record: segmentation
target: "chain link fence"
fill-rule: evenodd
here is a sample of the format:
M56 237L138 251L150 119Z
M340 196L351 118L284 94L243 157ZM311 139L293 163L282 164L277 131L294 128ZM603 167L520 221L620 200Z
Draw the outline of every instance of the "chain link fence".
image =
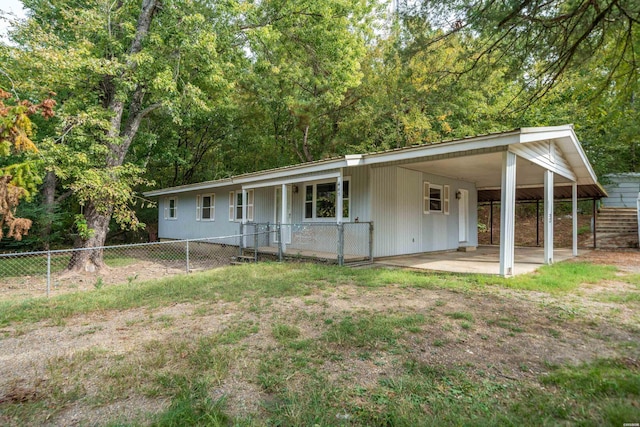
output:
M373 224L369 222L352 222L339 224L326 222L318 222L314 223L277 224L263 223L252 223L244 224L241 229L245 234L256 236L253 240L249 239L244 242L246 248L255 249L256 253L262 256L270 254L281 259L287 258L312 259L329 262L335 262L341 265L366 262L372 262L373 248Z
M76 288L99 287L106 284L124 283L199 270L204 270L244 262L256 262L260 260L307 260L336 263L342 265L372 261L372 223L355 223L247 224L241 225L241 234L223 237L167 241L150 243L108 246L88 249L72 249L0 254L0 298L3 293L15 295L31 296L64 288ZM90 256L100 254L105 267L93 271L89 268L71 268L76 260L81 259L83 252L90 252Z
M69 249L33 252L0 254L0 290L5 291L17 290L32 291L45 291L48 296L51 290L65 286L77 287L84 284L92 283L95 288L105 284L124 283L139 279L157 278L168 275L186 273L192 271L210 269L228 265L243 259L242 240L254 237L235 235L223 237L167 241L148 243L109 246L87 249ZM101 252L105 268L94 271L90 268L70 268L74 259L78 259L81 252L89 252L93 255Z

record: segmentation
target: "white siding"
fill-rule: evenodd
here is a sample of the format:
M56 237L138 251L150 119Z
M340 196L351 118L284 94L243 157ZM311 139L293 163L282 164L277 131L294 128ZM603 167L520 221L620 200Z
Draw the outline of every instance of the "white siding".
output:
M240 186L217 188L213 191L191 192L160 197L158 201L158 237L162 239L183 239L202 238L234 235L239 233L239 222L228 221L229 191L241 190ZM196 221L196 196L202 194L211 194L215 193L215 221ZM178 212L176 220L164 219L164 204L166 198L173 198L177 199Z
M637 199L640 192L640 173L627 173L629 174L609 175L605 177L610 183L604 185L609 197L603 199L602 201L605 207L624 208L636 208L637 204Z
M351 221L355 221L356 216L360 222L371 221L371 194L369 190L369 167L362 166L364 167L353 167L344 169L343 174L346 177L350 177L351 207Z
M402 168L397 168L396 184L397 198L396 231L395 235L396 239L396 252L405 254L422 252L422 203L423 199L422 194L422 173Z
M371 168L370 176L371 182L370 186L371 190L371 213L374 224L374 257L394 255L398 253L396 249L396 240L395 236L396 232L397 196L397 172L398 168L394 166L389 167Z
M422 179L436 185L450 185L449 216L442 213L431 213L423 215L423 224L422 251L432 251L453 250L459 247L459 236L458 201L454 198L458 189L465 189L469 191L468 236L467 246L477 246L477 191L474 184L463 181L455 180L426 173L422 175Z

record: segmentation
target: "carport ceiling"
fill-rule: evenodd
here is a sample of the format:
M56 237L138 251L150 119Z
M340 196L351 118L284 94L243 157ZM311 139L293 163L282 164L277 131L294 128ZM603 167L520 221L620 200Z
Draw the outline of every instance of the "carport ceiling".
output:
M496 188L501 186L502 161L502 152L493 152L468 156L448 158L409 164L402 166L409 169L474 183L479 190L486 188ZM544 168L518 157L516 168L516 186L544 185ZM554 181L559 184L571 182L565 178L555 174Z
M479 202L500 200L501 175L502 171L502 152L493 152L466 156L455 157L443 159L431 160L401 165L405 168L431 174L447 177L453 179L474 183L478 191L478 198ZM516 167L516 200L534 200L543 198L544 176L544 168L518 156ZM553 176L555 188L554 192L555 198L562 199L571 198L571 181L557 174ZM578 198L585 198L602 197L603 193L599 186L589 185L579 185L578 190Z

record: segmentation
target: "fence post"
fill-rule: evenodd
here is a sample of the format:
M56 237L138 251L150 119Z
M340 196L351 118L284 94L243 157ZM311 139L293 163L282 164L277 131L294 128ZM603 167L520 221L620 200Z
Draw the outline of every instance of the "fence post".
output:
M271 223L267 222L266 227L266 246L269 247L271 242L270 239L270 224Z
M51 271L51 252L47 250L47 283L46 294L48 298L50 293Z
M369 258L370 262L373 262L373 230L374 232L373 222L369 222Z
M258 227L256 224L254 227L254 262L258 263Z
M186 273L189 273L190 270L189 265L189 240L186 240Z
M283 258L282 241L282 228L281 224L277 224L276 227L276 231L278 238L278 257L280 262L282 262Z
M338 265L343 266L344 264L344 224L340 222L337 226L338 236L338 240L337 257Z

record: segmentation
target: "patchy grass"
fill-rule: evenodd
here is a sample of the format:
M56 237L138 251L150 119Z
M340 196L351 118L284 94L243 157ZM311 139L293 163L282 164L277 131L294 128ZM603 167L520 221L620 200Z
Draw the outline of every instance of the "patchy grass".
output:
M594 284L606 279L611 279L615 277L616 268L611 266L590 264L585 262L562 262L547 266L541 266L536 273L521 275L508 279L501 279L495 283L513 289L539 291L552 293L569 292L574 290L583 284Z
M590 310L580 307L571 291L590 276L610 278L614 269L580 265L572 279L571 269L560 263L529 277L505 280L490 277L429 274L398 270L374 269L357 270L305 264L263 264L242 266L148 282L130 283L51 298L1 304L0 319L11 339L23 339L31 333L24 324L45 319L53 325L51 332L64 329L65 319L76 315L111 312L108 317L117 317L116 310L142 310L121 320L121 326L127 328L127 348L88 347L48 357L45 371L31 384L15 383L12 392L0 394L0 425L64 423L67 410L86 412L139 399L157 402L155 409L131 418L81 419L80 424L95 425L340 425L363 426L402 425L619 425L640 420L640 369L637 362L638 342L640 331L607 321L597 326L611 329L599 339L577 329L591 321ZM583 351L570 344L597 344L615 357L574 364L544 364L544 358L554 354L560 339L579 361ZM547 293L542 301L511 296L504 288L525 289L537 280ZM91 339L110 330L101 324L83 323L74 337ZM145 329L154 332L150 339L137 341ZM523 343L530 344L534 339L536 344L521 353ZM167 309L178 303L181 311ZM490 292L502 287L499 297Z

